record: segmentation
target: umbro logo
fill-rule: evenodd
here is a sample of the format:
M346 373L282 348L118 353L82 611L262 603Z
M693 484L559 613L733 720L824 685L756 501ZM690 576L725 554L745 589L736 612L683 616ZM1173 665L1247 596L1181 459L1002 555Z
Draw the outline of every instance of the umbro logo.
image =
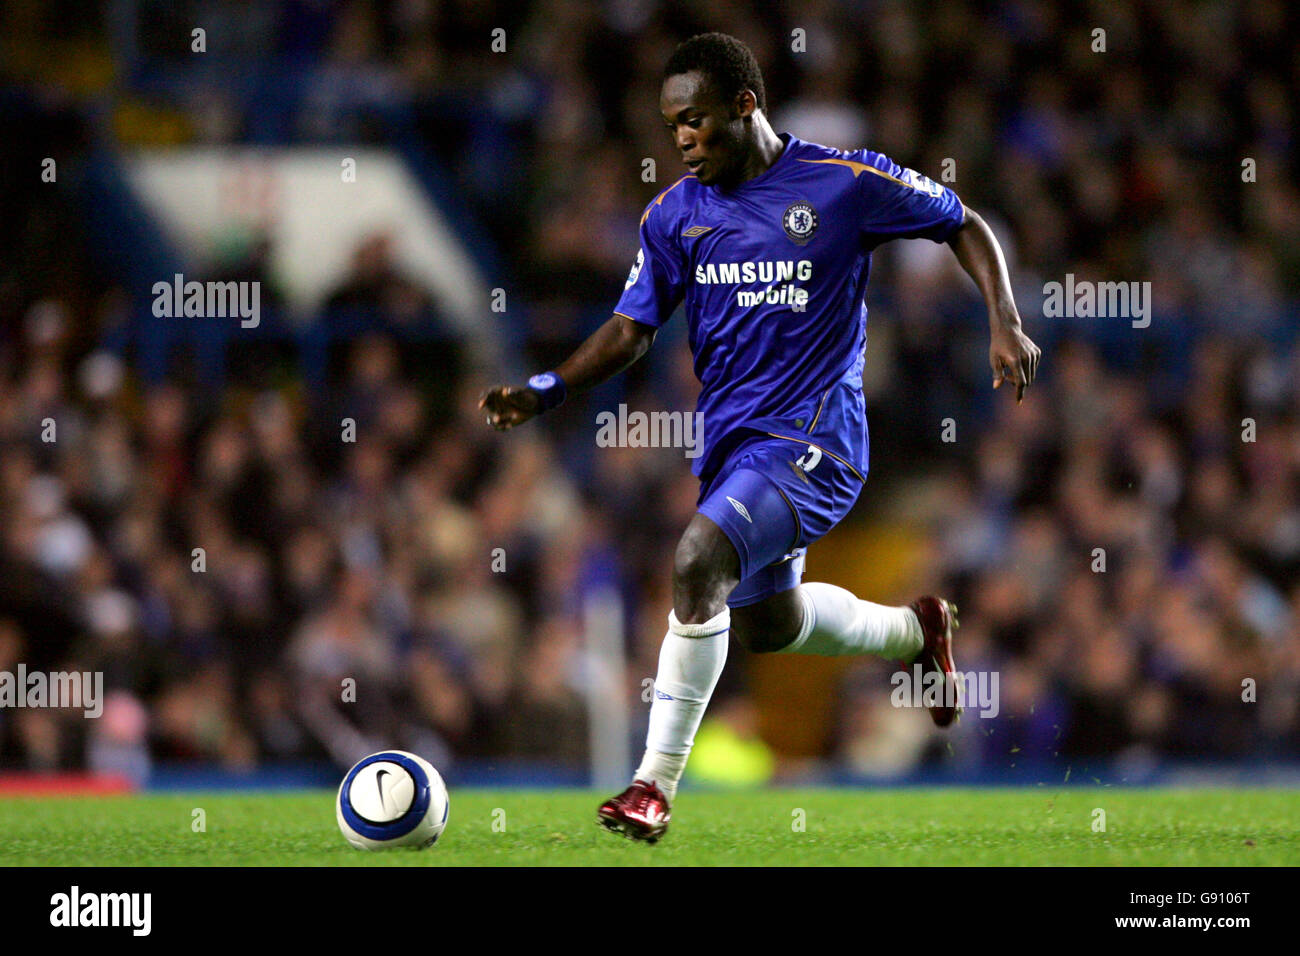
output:
M747 522L752 523L752 519L746 507L740 502L730 496L726 496L727 499L733 507Z
M689 228L682 233L683 237L691 238L699 236L711 231L715 227L709 226L697 225Z

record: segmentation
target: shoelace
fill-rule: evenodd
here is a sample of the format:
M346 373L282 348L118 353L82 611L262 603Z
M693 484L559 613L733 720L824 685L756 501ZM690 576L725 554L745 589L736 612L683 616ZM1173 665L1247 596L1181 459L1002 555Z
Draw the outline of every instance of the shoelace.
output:
M639 791L632 802L632 809L642 815L646 814L652 801L657 801L662 802L662 798L657 790L651 786L638 784L634 786Z

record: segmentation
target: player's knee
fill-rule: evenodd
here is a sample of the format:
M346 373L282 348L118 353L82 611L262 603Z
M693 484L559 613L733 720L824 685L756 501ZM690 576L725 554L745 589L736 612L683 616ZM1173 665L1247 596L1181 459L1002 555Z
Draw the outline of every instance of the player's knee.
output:
M673 581L675 589L693 592L709 590L714 573L709 551L699 539L687 533L679 542L674 558Z
M736 582L735 572L722 549L731 549L730 542L714 528L693 523L680 540L674 558L673 582L676 611L682 623L698 623L718 613L727 595Z
M677 549L672 562L672 584L693 590L707 588L719 573L715 544L707 533L692 525L677 543Z

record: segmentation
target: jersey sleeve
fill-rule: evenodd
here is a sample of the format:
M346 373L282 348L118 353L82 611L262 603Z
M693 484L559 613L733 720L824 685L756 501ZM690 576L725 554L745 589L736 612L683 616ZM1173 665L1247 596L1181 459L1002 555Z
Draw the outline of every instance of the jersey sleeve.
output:
M665 231L670 217L657 199L647 209L640 226L640 246L615 312L641 323L657 328L666 323L682 300L685 286L686 268L681 249Z
M862 233L871 246L899 238L926 238L938 243L946 242L964 222L965 213L963 205L955 192L917 172L900 166L882 154L864 151L858 156L869 168L858 177L862 209Z

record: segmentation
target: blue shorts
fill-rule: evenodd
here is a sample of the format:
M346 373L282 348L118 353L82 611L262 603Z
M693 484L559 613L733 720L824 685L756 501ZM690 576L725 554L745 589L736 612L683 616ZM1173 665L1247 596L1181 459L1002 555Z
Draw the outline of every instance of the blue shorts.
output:
M758 434L740 443L709 481L702 483L698 510L721 528L737 550L741 562L740 581L727 600L728 607L746 606L797 586L802 578L806 548L826 534L848 514L862 490L864 476L847 463L808 443Z

